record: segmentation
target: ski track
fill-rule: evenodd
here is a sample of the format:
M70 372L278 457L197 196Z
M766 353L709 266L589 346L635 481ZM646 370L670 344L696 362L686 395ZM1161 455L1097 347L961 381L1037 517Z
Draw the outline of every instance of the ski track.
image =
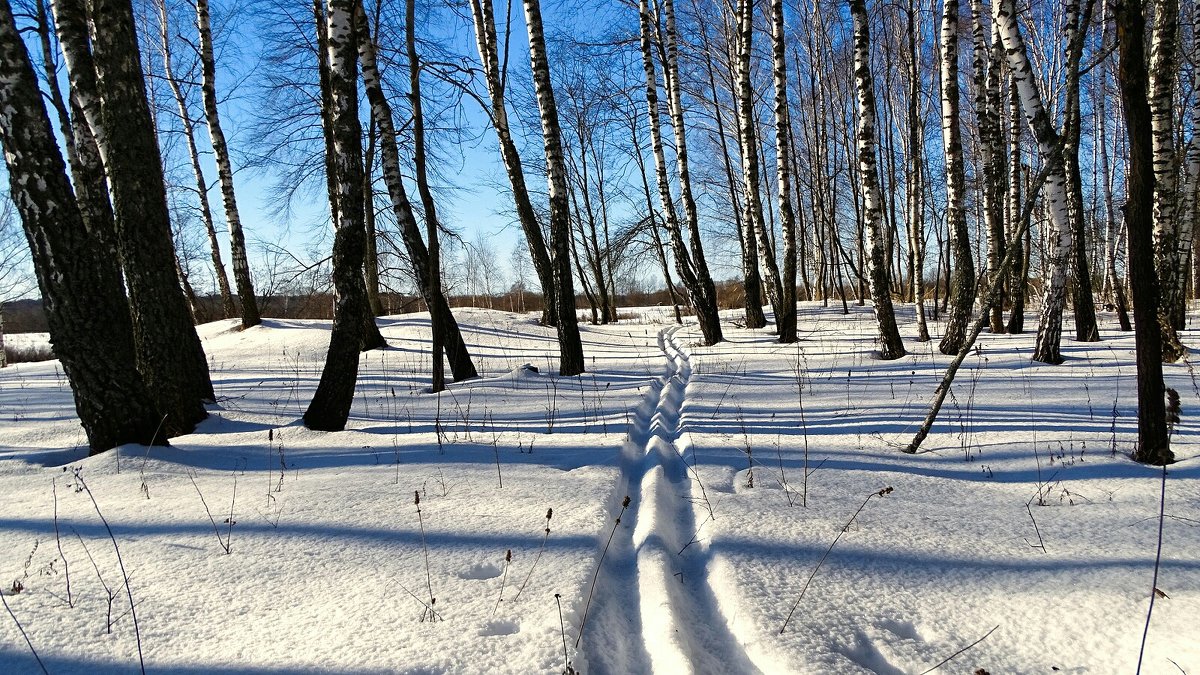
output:
M631 500L602 568L596 592L594 623L584 638L584 653L590 673L689 673L762 672L750 660L721 611L708 575L712 554L703 532L709 521L708 506L693 493L694 474L681 453L679 441L684 430L687 389L692 372L689 355L674 338L679 326L661 330L657 339L666 359L665 372L644 396L633 422L622 454L618 494L614 494L614 519L626 494Z

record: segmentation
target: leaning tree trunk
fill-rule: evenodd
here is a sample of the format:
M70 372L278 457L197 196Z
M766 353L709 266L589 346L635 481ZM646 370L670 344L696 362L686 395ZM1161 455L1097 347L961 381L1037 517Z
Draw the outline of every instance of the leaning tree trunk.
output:
M1154 163L1152 111L1149 104L1144 42L1145 24L1141 0L1125 0L1116 6L1115 19L1119 52L1119 83L1129 141L1129 156L1125 218L1129 244L1129 270L1135 319L1135 334L1138 400L1138 441L1133 456L1136 461L1164 465L1175 461L1170 446L1165 406L1160 331L1158 320L1158 281L1154 267L1153 238Z
M705 344L715 344L723 339L715 301L715 293L710 296L693 257L684 241L682 230L672 197L659 118L659 102L657 88L657 76L653 59L651 22L647 0L639 0L640 41L645 79L645 93L648 109L648 123L655 166L656 184L677 271L687 292L689 301L699 321ZM703 256L703 249L694 249L700 261Z
M52 344L70 383L77 410L93 454L121 444L165 442L158 434L160 416L136 366L133 333L117 259L107 253L87 230L75 200L50 122L43 106L33 66L18 30L8 0L0 0L0 135L9 174L10 193L22 220L50 329Z
M776 161L780 218L784 241L783 266L778 305L774 307L777 327L780 343L795 343L797 338L796 279L797 275L796 218L792 203L792 178L790 170L791 164L788 160L790 145L791 124L789 111L783 0L771 0L773 76L775 90L774 111Z
M906 352L896 324L890 292L889 263L884 237L882 206L876 157L877 143L875 134L876 116L873 78L870 67L870 41L868 25L869 21L864 0L850 0L850 10L853 17L854 33L854 71L857 96L858 129L857 140L857 155L862 178L864 213L870 255L864 263L867 267L874 310L878 325L880 358L889 361L904 356Z
M1069 211L1069 199L1066 176L1062 163L1062 143L1044 107L1027 54L1025 43L1019 29L1013 0L995 0L994 17L1003 40L1008 64L1031 130L1038 145L1042 160L1051 165L1046 184L1046 206L1050 212L1053 227L1049 237L1050 247L1047 252L1050 274L1043 296L1042 308L1033 359L1044 363L1057 364L1063 361L1060 348L1063 309L1065 303L1067 268L1073 240Z
M172 62L171 38L168 7L165 0L158 1L161 54L163 59L163 73L176 103L195 181L201 220L208 236L214 272L222 302L223 318L233 318L237 312L221 255L212 212L208 200L208 188L201 164L199 151L196 144L194 127L180 80L175 77Z
M717 296L702 244L697 206L693 194L687 148L686 131L682 102L676 34L676 20L672 0L664 0L665 30L663 37L664 65L664 81L669 113L675 141L676 166L680 188L681 199L688 228L688 243L691 253L691 263L695 276L698 297L692 300L705 344L711 345L723 340L718 311ZM657 110L652 108L651 114L652 124L656 124L658 119Z
M360 0L356 10L358 34L358 52L361 63L364 88L371 107L372 118L378 128L383 179L389 194L397 224L424 301L431 310L431 321L439 320L440 332L444 337L443 348L455 381L461 381L478 376L458 326L443 292L428 281L432 269L431 258L423 239L404 185L392 110L382 88L382 80L378 69L375 47L370 34L362 4ZM434 363L441 360L440 353Z
M629 118L630 124L631 138L633 145L633 157L637 166L642 185L646 208L648 214L644 220L651 235L657 259L662 270L668 296L671 302L677 324L683 324L676 288L672 279L665 248L659 229L658 218L655 207L640 143L638 120L640 116L632 112L634 105L631 95L628 100L631 113Z
M948 355L957 354L964 338L975 297L975 272L970 245L965 212L964 164L961 134L958 71L958 20L959 0L945 0L941 25L941 97L943 144L946 161L946 189L947 197L946 218L953 257L953 272L950 282L949 295L953 304L949 314L945 333L939 344L939 352Z
M1185 355L1186 351L1180 343L1176 330L1184 326L1186 278L1186 258L1179 256L1178 186L1175 141L1174 96L1178 71L1177 49L1179 14L1178 0L1153 0L1154 16L1151 45L1149 98L1153 139L1154 193L1153 224L1153 238L1160 293L1159 320L1163 338L1163 358L1173 363Z
M570 256L570 219L566 174L557 109L554 97L542 24L539 0L523 0L530 50L531 71L541 119L549 192L550 216L550 245L556 303L557 320L556 324L560 353L560 375L571 376L585 372L584 355L577 322Z
M207 362L175 269L165 183L139 56L132 6L128 0L96 0L92 5L93 40L91 57L100 102L82 103L87 120L96 135L112 194L118 245L128 288L139 371L166 418L163 426L169 436L187 433L208 415L201 402L214 398ZM85 9L80 0L62 0L56 4L56 16L77 30L87 25ZM86 47L86 40L63 40L64 51ZM86 67L86 57L68 58L68 69Z
M202 79L201 92L210 139L217 165L226 219L230 235L230 247L234 279L238 290L243 328L248 328L262 323L250 272L245 241L234 189L233 174L228 147L219 117L215 80L215 62L208 0L196 0L197 22Z
M304 415L304 423L310 430L339 431L344 429L349 416L355 388L364 326L363 316L368 310L361 272L365 250L363 212L361 126L358 115L356 41L353 18L354 0L330 0L327 27L330 104L329 116L334 155L333 159L338 217L332 256L332 274L336 295L333 324L327 356L316 392Z
M504 62L500 62L492 0L470 0L476 35L476 39L491 104L491 121L498 138L501 156L513 193L518 219L522 228L543 295L542 324L556 326L555 293L553 270L541 226L535 213L525 180L522 161L518 149L510 131L505 100L507 73L507 50Z
M58 72L54 66L55 52L51 40L51 27L44 0L37 0L37 22L41 45L44 70L51 101L59 119L59 130L63 138L77 202L85 227L105 253L117 263L117 271L123 287L116 242L115 223L104 170L96 140L79 105L74 84L64 98L59 83ZM100 100L95 91L95 78L89 52L87 73L91 75L87 83L93 100Z

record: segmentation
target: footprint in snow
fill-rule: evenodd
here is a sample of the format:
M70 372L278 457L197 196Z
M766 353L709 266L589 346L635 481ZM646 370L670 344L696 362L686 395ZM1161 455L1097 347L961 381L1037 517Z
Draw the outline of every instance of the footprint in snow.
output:
M900 638L905 639L923 642L923 639L916 629L915 625L911 622L888 619L884 619L874 623L877 628L888 631Z
M457 573L458 577L463 579L482 580L495 578L501 576L501 570L499 566L488 563L478 563L467 567Z

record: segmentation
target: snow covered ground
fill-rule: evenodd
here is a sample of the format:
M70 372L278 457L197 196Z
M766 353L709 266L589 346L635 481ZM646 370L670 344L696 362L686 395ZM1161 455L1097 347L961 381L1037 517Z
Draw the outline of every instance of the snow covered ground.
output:
M456 311L483 377L436 396L426 391L427 316L407 315L379 320L392 348L365 355L348 432L308 432L298 422L320 375L329 322L273 320L243 333L226 321L200 327L220 400L199 430L165 449L132 447L89 459L58 362L13 365L0 372L0 580L8 603L49 672L137 672L140 649L148 671L240 673L353 672L562 672L567 662L584 673L921 673L984 638L937 670L946 673L1131 673L1136 669L1154 570L1162 471L1127 459L1135 430L1133 339L1106 322L1101 344L1065 343L1062 367L1030 363L1033 336L985 335L965 366L921 455L902 454L949 359L904 331L910 355L892 363L872 359L874 325L868 309L803 306L799 345L775 345L770 332L727 327L727 343L701 348L695 326L674 327L659 309L610 327L583 327L588 374L558 378L554 333L523 316L480 310ZM1200 493L1196 416L1200 390L1186 365L1170 365L1166 378L1183 398L1183 420L1173 439L1179 462L1168 471L1158 596L1142 665L1144 673L1200 673ZM41 672L16 622L0 614L0 672ZM900 307L902 325L911 324L911 307Z

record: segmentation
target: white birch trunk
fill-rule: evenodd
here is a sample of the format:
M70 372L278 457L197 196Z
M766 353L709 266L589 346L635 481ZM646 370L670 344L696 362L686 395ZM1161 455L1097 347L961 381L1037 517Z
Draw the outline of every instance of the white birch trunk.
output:
M1033 359L1042 362L1056 364L1062 362L1060 343L1068 264L1073 239L1069 213L1066 177L1062 164L1061 142L1046 111L1029 60L1025 43L1018 24L1013 0L995 0L993 17L1004 45L1009 68L1031 131L1038 145L1042 161L1051 165L1045 184L1046 206L1050 216L1047 253L1049 268L1049 278L1045 285L1037 339Z
M1180 237L1177 209L1178 189L1175 144L1175 118L1174 101L1178 68L1177 45L1179 17L1179 0L1153 0L1153 23L1151 41L1149 102L1151 111L1154 184L1153 237L1156 267L1160 284L1160 318L1164 335L1164 359L1173 360L1170 346L1177 340L1172 329L1176 323L1176 314L1182 315L1185 280L1184 258L1179 257L1177 245Z
M876 116L873 78L870 67L870 42L867 13L864 0L850 0L854 29L854 69L858 118L857 151L859 167L862 177L864 216L868 240L869 254L863 264L867 267L873 304L879 332L878 339L881 359L890 360L902 357L906 354L895 320L890 293L889 265L884 238L882 205L876 157Z
M196 0L197 24L198 29L202 78L201 92L210 139L216 161L227 225L229 229L231 258L234 278L242 311L242 327L248 328L262 323L249 267L245 239L236 198L233 179L233 171L226 139L220 123L215 82L216 74L211 24L207 0Z

